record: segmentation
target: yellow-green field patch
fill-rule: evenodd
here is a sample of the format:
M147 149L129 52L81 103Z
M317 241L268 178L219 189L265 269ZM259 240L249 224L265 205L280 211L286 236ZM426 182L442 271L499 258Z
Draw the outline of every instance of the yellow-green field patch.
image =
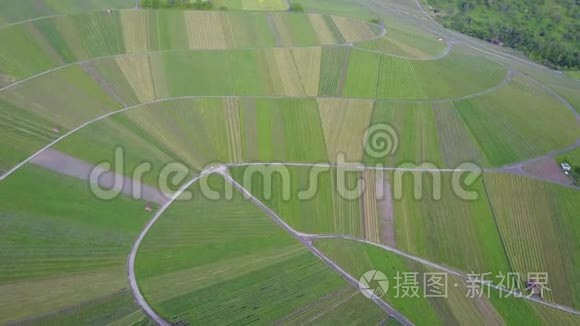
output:
M369 24L365 22L344 17L333 16L332 18L334 22L338 28L343 37L345 41L350 42L355 42L372 39L377 36L377 33L373 30Z
M364 136L370 122L374 104L373 100L357 100L335 99L328 99L318 98L320 116L324 133L328 155L331 162L336 162L339 155L343 155L343 158L348 162L361 162L363 155L363 148Z
M145 52L148 50L148 38L147 19L148 17L147 12L143 11L127 10L120 11L121 24L126 53Z
M155 98L155 89L151 71L150 60L148 55L144 54L145 55L128 55L116 57L116 61L137 97L143 103L152 102Z
M301 82L300 74L297 70L297 67L294 61L291 49L271 49L274 57L282 83L283 89L283 94L286 96L304 96L305 91Z
M227 44L222 25L222 13L216 12L185 11L185 22L190 49L223 49L227 48Z
M299 74L306 96L317 96L319 89L320 71L322 48L320 47L310 47L308 48L295 48L291 50L293 54L295 64Z
M328 24L328 20L324 16L317 14L309 14L308 16L310 20L318 38L321 44L335 44L342 40L337 39L336 35Z

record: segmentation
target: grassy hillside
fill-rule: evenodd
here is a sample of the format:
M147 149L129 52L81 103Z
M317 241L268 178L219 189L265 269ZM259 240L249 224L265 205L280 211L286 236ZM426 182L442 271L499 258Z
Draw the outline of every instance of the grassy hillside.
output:
M580 8L577 1L571 0L501 0L497 1L479 0L426 0L436 18L446 27L487 40L497 42L502 42L511 47L521 50L534 60L553 67L576 69L580 68L580 39L577 34L579 27Z
M363 312L367 322L375 324L388 316L370 301L362 299L361 295L293 238L279 227L255 205L244 199L236 190L231 199L211 200L201 194L198 182L190 188L193 200L175 202L147 234L137 255L136 268L139 285L148 302L164 317L174 323L198 324L202 323L221 324L225 322L270 324L279 322L290 323L305 323L311 320L332 320L357 317L357 312ZM225 192L223 176L212 175L205 179L209 185L224 196ZM344 303L343 309L335 309L336 303Z

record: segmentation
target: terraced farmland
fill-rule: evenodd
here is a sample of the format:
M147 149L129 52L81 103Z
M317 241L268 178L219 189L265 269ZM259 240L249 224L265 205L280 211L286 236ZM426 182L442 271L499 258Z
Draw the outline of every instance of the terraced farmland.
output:
M401 311L408 311L408 315L415 316L413 320L416 324L445 324L456 322L461 324L496 323L516 324L521 323L536 323L541 324L554 322L571 325L578 322L579 317L521 299L510 297L503 297L495 290L490 290L490 297L467 297L468 290L466 280L456 276L448 276L447 281L448 286L446 299L434 298L414 297L412 290L405 290L405 286L398 289L391 287L386 296L387 300ZM417 278L417 288L421 293L426 285L425 281L429 274L440 271L411 260L403 258L375 246L349 240L335 239L322 239L316 241L316 246L350 272L355 275L361 275L369 270L379 270L384 272L390 281L402 276L404 272L409 273ZM419 310L421 314L412 313Z
M83 325L312 324L437 325L441 324L574 325L579 323L580 295L577 261L579 188L556 178L545 180L523 168L526 164L566 156L574 163L580 137L576 81L512 57L507 51L476 43L434 25L409 3L343 0L300 1L306 12L294 12L284 0L214 0L213 5L227 10L140 9L136 1L0 0L0 249L0 324ZM421 279L426 273L447 272L451 284L447 298L400 298L392 287L382 298L369 299L358 289L360 277L369 270L380 270L393 282L398 272L415 272ZM503 298L495 289L488 297L466 299L466 273L547 272L550 291L540 299ZM112 180L125 183L120 186L94 176L111 167ZM109 200L94 190L97 185L120 193ZM385 128L391 133L373 140L374 127ZM515 286L529 294L524 279Z
M1 323L13 322L43 316L37 321L57 324L74 319L77 314L85 314L81 320L99 320L103 322L113 322L137 311L128 291L125 263L127 255L135 237L149 216L142 210L143 202L121 198L107 202L94 197L85 183L33 166L26 166L0 185L0 192L3 199L2 210L2 225L0 277L0 287L3 293L17 299L11 300L3 299L0 308ZM76 308L60 311L64 306Z
M377 322L386 317L370 301L360 301L359 294L347 288L345 282L311 254L289 235L280 230L260 209L244 200L237 191L229 201L212 201L204 197L195 184L192 191L193 200L175 203L166 213L163 219L153 227L144 240L136 261L136 271L143 294L162 316L174 323L222 322L226 321L265 323L281 320L288 322L301 318L309 319L307 314L295 314L306 309L325 314L324 306L341 297L358 303L344 310L333 311L329 309L329 315L322 318L338 318L342 315L349 316L358 308L371 313L370 319ZM224 183L220 176L210 176L206 182L223 195Z

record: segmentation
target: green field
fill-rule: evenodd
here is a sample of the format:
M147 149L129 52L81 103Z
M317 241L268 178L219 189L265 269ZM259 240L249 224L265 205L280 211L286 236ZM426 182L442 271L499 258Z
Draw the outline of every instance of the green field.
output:
M68 13L75 13L87 11L100 11L113 8L116 9L133 8L135 4L135 0L90 0L84 1L62 0L22 0L17 2L5 1L0 1L0 26L17 23L29 19L54 15L60 15Z
M552 185L518 176L488 174L484 179L498 228L512 269L521 273L541 271L548 272L551 290L548 294L548 299L566 305L579 307L579 290L577 286L576 264L575 258L578 254L578 249L575 244L578 234L578 225L577 216L579 200L579 193L556 185Z
M113 201L103 201L93 197L85 183L28 165L1 183L0 192L3 202L1 215L3 235L0 242L2 261L0 265L0 287L3 293L18 298L18 300L3 300L0 313L2 323L40 317L57 324L75 324L74 320L85 323L91 320L111 322L137 311L127 290L125 261L134 238L149 216L143 209L143 203L125 198L118 198Z
M462 136L471 140L475 139L486 159L493 165L502 165L521 160L525 157L532 157L547 153L555 149L564 148L574 143L580 135L573 113L569 110L556 99L525 79L516 76L511 84L489 95L479 97L454 103L456 109L463 119L470 130L471 135ZM548 113L551 118L547 121L543 119Z
M481 297L468 298L468 287L464 279L449 275L447 279L447 296L443 298L437 298L411 297L403 294L405 287L402 280L397 281L396 276L402 277L402 273L416 273L418 287L420 292L425 287L424 274L438 271L417 263L387 252L380 248L347 240L328 239L317 240L315 244L323 253L331 258L353 275L359 276L370 270L377 270L383 272L389 280L389 288L384 298L399 311L411 317L411 321L419 325L446 325L451 323L468 324L504 323L511 324L534 324L557 323L571 325L578 322L578 317L570 314L512 297L501 297L497 291L493 290ZM404 285L397 290L397 284Z
M135 273L139 291L153 311L171 324L400 325L396 319L360 292L355 283L367 270L382 270L392 281L398 272L416 272L419 277L438 270L430 262L464 273L520 273L519 290L524 290L528 272L549 273L548 292L541 300L565 306L558 309L526 300L504 299L495 291L488 298L466 299L467 285L462 277L451 276L448 298L399 298L391 287L383 299L416 325L578 325L580 320L565 309L580 309L579 246L580 191L573 185L527 177L521 164L549 159L580 165L578 114L580 110L579 82L563 72L549 71L498 47L491 47L432 24L412 2L365 0L297 0L306 12L297 12L284 0L214 0L214 10L187 10L180 0L158 10L138 8L138 1L0 0L0 262L0 324L67 325L153 325L128 284L128 255L150 218L159 217L136 248ZM104 201L92 193L88 183L39 167L31 157L51 143L50 149L35 158L49 161L54 150L92 165L110 162L118 173L158 190L172 192L210 168L229 174L255 199L249 200L217 174L200 177L159 215L147 202L123 196ZM475 179L452 170L467 162L484 168ZM55 167L75 176L75 159ZM386 138L368 138L376 127L388 129ZM123 150L122 162L115 162L118 150ZM356 169L342 164L357 163Z
M391 27L383 37L375 40L358 43L357 47L363 48L383 53L388 55L399 56L416 59L431 59L439 56L443 54L447 45L443 39L439 40L439 38L434 35L410 29L399 29Z
M220 323L224 321L271 323L280 320L294 320L304 315L293 316L293 312L306 308L316 310L324 307L324 300L332 301L332 295L348 291L350 299L354 300L355 293L345 288L347 284L275 224L258 208L242 198L236 190L231 199L211 200L203 197L197 184L191 188L193 200L177 201L154 226L144 239L136 260L136 271L141 291L162 316L173 322L197 323L202 322ZM374 318L382 316L369 301L363 301L340 312L329 309L332 316L353 314L352 307L358 306L373 313ZM222 177L215 175L204 181L224 197L225 193ZM323 307L311 307L314 303Z
M207 12L168 10L153 11L123 11L88 13L53 17L41 19L0 29L0 40L13 46L0 48L0 86L65 64L96 58L138 52L180 50L248 48L268 48L277 46L298 47L344 43L345 41L339 33L344 33L348 42L364 41L373 38L381 32L377 27L353 19L340 19L338 28L332 17L326 15L294 13L224 12ZM328 29L337 31L337 38L320 38L314 28L319 20L326 21Z

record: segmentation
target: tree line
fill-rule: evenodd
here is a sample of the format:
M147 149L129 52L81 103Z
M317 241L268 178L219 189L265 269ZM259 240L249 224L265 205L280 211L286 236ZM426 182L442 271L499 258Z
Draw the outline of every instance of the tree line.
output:
M481 39L497 44L503 44L523 52L533 60L554 68L575 70L580 69L580 0L434 0L429 0L434 15L444 26Z

